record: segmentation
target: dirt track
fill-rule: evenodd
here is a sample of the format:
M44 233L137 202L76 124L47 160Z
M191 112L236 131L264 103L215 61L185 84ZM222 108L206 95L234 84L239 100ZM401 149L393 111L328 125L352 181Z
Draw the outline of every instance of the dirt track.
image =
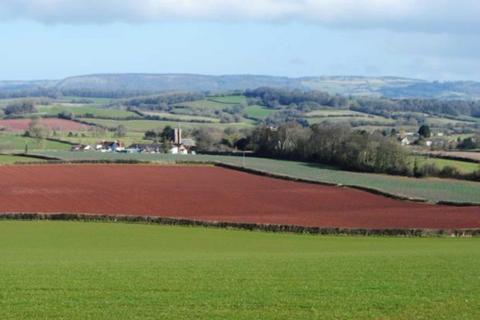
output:
M0 166L0 212L117 214L147 215L215 221L284 224L323 227L368 228L480 228L480 207L451 207L399 201L357 190L301 183L259 176L221 168L193 166L114 165L34 165L28 166Z

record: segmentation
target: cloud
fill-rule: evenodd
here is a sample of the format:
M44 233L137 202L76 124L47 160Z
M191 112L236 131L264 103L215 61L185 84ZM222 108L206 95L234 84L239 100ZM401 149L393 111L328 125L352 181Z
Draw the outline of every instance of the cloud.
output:
M443 33L480 33L480 1L476 0L0 0L0 19L25 19L48 23L64 23L68 24L124 22L129 23L175 21L233 21L284 22L297 21L323 25L329 27L379 29Z

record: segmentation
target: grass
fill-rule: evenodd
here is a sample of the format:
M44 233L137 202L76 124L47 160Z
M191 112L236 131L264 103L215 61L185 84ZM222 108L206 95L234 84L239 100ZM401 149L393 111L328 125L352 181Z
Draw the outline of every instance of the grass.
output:
M307 118L309 124L315 124L325 122L337 123L342 122L362 122L366 124L380 125L384 125L395 124L395 120L382 117L378 116L370 115L361 116L354 114L349 116L345 114L340 114L336 115L332 113L331 115L315 116L311 116Z
M218 96L208 97L207 100L220 103L227 104L240 104L246 102L246 97L242 95L233 95L229 96Z
M114 128L120 125L124 125L128 131L137 132L144 132L148 130L157 129L161 129L167 126L176 127L179 123L175 121L167 121L145 120L129 120L125 121L117 120L93 119L83 119L86 121L104 126L108 128ZM184 129L192 129L202 127L213 127L223 129L230 127L243 128L252 126L252 124L248 122L230 123L196 123L182 122L180 126Z
M208 99L203 99L205 100L199 100L187 102L182 102L175 105L175 106L179 106L186 107L193 109L203 109L218 110L222 110L230 106L230 104L222 102L213 101Z
M73 136L69 136L65 133L59 133L57 137L59 139L70 142L76 144L95 144L100 141L104 140L111 141L115 140L119 140L128 146L134 143L151 143L151 140L143 140L144 134L141 132L128 132L127 136L119 138L115 136L114 132L105 131L107 132L100 134L95 134L91 132L78 133Z
M87 97L73 96L64 96L59 100L63 100L68 102L74 100L85 100L97 105L105 105L110 103L116 100L117 99L109 98Z
M298 319L399 319L480 319L478 275L480 239L424 238L327 237L196 228L104 223L2 221L0 225L0 318L5 319Z
M69 112L73 113L76 117L86 117L92 115L95 117L116 118L120 119L132 117L140 118L137 114L129 111L120 109L104 108L82 104L79 105L75 104L58 104L56 105L38 106L36 107L40 114L52 116L56 116L62 112Z
M480 183L460 180L430 178L420 179L379 174L362 173L346 171L327 166L300 162L246 157L245 167L260 171L314 181L371 188L392 194L415 198L421 198L433 202L443 201L480 203ZM216 161L237 166L243 166L242 157L229 156L189 155L149 154L124 154L89 152L76 153L72 152L44 152L40 154L56 157L67 160L127 160L132 159L144 161L159 162L189 161L196 162Z
M67 144L54 141L44 140L35 139L18 135L6 133L0 133L0 149L4 151L19 151L23 152L25 150L25 146L28 145L29 151L63 151L70 150L71 146Z
M355 116L362 117L368 117L371 115L364 113L350 110L346 109L340 109L328 108L330 109L325 109L312 111L307 113L306 116L309 117L338 117L342 116L349 117Z
M0 165L12 164L24 162L45 162L45 160L43 160L35 158L24 157L22 156L8 155L0 154Z
M436 158L418 157L414 157L417 159L417 164L420 166L427 164L433 164L437 166L440 170L447 166L453 167L457 169L463 173L471 173L475 171L480 170L480 164L478 163L469 162L465 161L455 160Z
M250 118L261 119L259 120L264 119L268 117L270 115L276 112L277 110L270 109L260 106L255 105L253 106L249 106L244 109L245 114Z
M152 116L157 116L167 120L174 121L178 121L187 122L191 121L195 122L196 121L205 122L218 123L220 120L216 118L210 117L191 115L180 114L176 114L164 112L157 112L151 111L153 112L143 112L144 114Z

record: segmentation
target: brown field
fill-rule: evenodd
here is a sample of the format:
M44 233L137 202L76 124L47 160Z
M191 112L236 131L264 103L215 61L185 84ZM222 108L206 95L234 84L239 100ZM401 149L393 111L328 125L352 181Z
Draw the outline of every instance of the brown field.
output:
M40 119L40 122L51 130L62 131L84 131L88 129L88 126L83 124L68 120L52 118L47 118L45 119ZM31 119L5 119L0 121L0 128L4 128L8 131L24 131L28 129Z
M480 228L480 207L454 207L399 201L357 190L295 182L254 175L243 172L208 166L105 165L31 165L0 167L0 212L45 213L74 213L138 215L160 216L208 221L239 222L327 227L365 228Z

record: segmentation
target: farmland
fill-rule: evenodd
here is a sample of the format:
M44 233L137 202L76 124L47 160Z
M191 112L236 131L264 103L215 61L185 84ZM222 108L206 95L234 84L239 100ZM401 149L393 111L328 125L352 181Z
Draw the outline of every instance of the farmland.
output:
M352 319L454 319L471 320L480 318L478 276L480 239L424 238L327 237L182 227L169 227L125 224L62 222L26 222L4 221L0 223L0 297L0 319L22 318L109 319L129 318L154 319L162 318L181 319Z
M83 119L86 121L98 125L109 128L114 128L120 125L126 126L127 131L136 132L144 132L148 130L157 129L161 129L167 126L176 127L179 123L176 121L168 121L146 120L132 120L122 121L116 120L94 119ZM183 122L180 124L183 129L191 129L203 127L213 127L221 129L230 128L240 128L251 127L252 125L246 122L234 123L203 123L187 122Z
M270 109L260 106L249 106L244 109L247 116L251 118L258 119L263 119L276 112L275 110Z
M434 164L436 166L441 170L447 166L455 168L463 173L471 173L477 170L480 170L480 163L470 162L458 160L454 160L437 158L420 157L416 157L418 165L430 164Z
M21 156L9 155L4 155L0 154L0 165L11 164L26 162L37 162L42 163L40 162L45 162L45 160L38 159Z
M24 152L26 147L27 147L29 151L65 151L70 150L71 146L68 144L55 141L48 140L42 139L35 139L28 137L13 134L9 133L0 133L0 150L3 152Z
M463 202L472 202L479 203L480 184L475 182L432 178L419 179L378 174L364 173L346 171L323 165L292 161L247 157L245 161L245 167L259 171L284 176L319 182L364 187L406 197L425 199L432 202L442 201ZM136 160L150 162L172 163L176 161L199 162L219 162L242 167L243 163L242 157L229 156L189 155L149 154L115 154L88 152L83 153L65 152L43 152L39 154L66 160Z
M40 123L47 127L51 130L62 131L84 131L88 129L88 126L75 122L69 120L59 119L45 118L47 119L40 119ZM7 131L23 132L28 129L31 119L12 119L4 120L0 119L0 127L6 128Z
M87 117L110 118L116 118L120 119L125 118L141 118L136 113L129 111L120 109L106 108L103 107L80 104L62 104L58 105L54 105L38 106L37 109L40 115L56 116L63 112L68 112L72 113L75 117Z
M270 178L227 169L208 166L104 165L33 165L0 167L0 190L0 212L39 213L74 213L142 215L181 218L193 220L265 224L375 229L397 229L402 228L433 229L480 228L479 207L454 207L399 201L357 190L309 184ZM108 181L108 185L101 182Z

